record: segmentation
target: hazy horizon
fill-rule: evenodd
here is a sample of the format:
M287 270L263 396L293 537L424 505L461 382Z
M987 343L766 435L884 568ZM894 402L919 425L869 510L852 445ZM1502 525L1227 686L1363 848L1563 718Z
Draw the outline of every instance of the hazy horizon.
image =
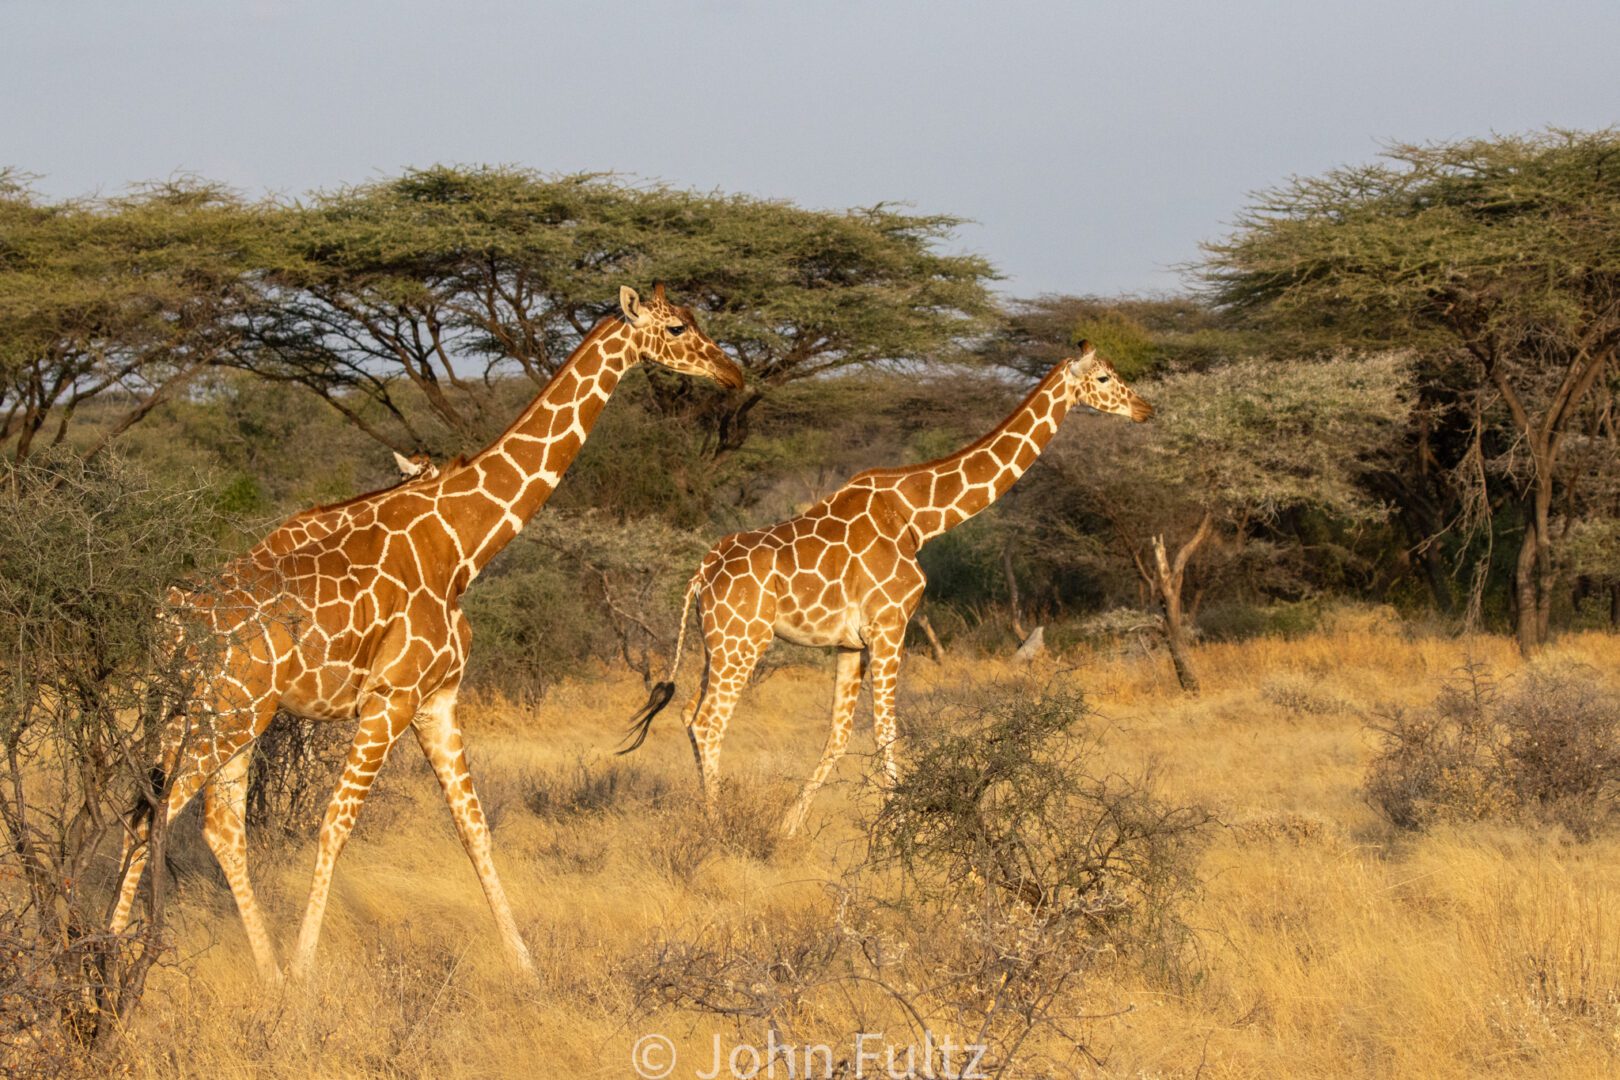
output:
M0 117L0 162L40 177L35 187L53 197L122 191L130 183L191 172L253 194L298 194L436 163L509 163L551 172L612 171L683 187L740 192L829 209L888 201L973 219L958 235L958 248L983 253L1008 277L1000 287L1010 294L1159 292L1181 284L1173 268L1197 256L1199 242L1222 236L1250 193L1296 175L1375 158L1385 140L1422 141L1557 127L1601 128L1620 120L1612 44L1620 38L1620 4L1392 4L1305 6L1258 0L1227 5L1003 3L988 22L978 4L839 2L785 9L711 1L672 9L586 12L565 4L466 3L449 18L421 0L386 5L370 0L333 9L306 2L247 2L229 12L192 0L146 10L101 0L68 8L22 1L0 7L0 81L10 106Z

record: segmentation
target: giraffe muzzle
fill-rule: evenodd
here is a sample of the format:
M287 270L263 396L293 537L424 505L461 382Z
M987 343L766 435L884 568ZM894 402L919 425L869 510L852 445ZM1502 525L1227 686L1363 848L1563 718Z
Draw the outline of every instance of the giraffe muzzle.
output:
M712 376L722 386L732 389L742 389L745 385L745 378L741 369L727 357L723 353L721 358L714 362Z

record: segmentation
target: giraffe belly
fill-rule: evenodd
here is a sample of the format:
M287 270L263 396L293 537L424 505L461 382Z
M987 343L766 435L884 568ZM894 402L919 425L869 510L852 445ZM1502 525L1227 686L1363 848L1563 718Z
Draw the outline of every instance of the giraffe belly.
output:
M294 715L311 720L349 720L358 717L359 692L364 673L337 665L328 665L316 672L306 672L288 688L281 701L281 706Z
M864 648L864 643L861 637L861 619L858 610L848 609L819 617L807 617L806 613L797 612L780 616L773 627L776 638L801 646L822 647Z

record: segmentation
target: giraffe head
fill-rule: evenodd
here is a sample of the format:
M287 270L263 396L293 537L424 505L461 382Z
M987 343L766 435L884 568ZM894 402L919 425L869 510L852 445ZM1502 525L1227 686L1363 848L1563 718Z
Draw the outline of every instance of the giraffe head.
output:
M1067 361L1067 386L1072 400L1101 412L1125 416L1138 423L1143 422L1153 415L1155 409L1126 385L1110 362L1099 355L1089 341L1080 341L1079 354Z
M732 389L744 386L744 374L731 358L700 330L690 309L668 303L662 283L655 285L652 299L644 301L630 286L621 287L620 304L623 315L630 328L631 343L640 360L653 362L685 374L704 376Z
M439 474L439 470L427 453L417 452L408 457L394 451L395 462L403 480L421 479L435 479Z

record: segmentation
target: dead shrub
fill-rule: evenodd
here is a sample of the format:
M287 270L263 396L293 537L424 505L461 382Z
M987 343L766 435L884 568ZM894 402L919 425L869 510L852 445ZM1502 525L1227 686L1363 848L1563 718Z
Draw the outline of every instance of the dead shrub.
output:
M523 801L529 811L539 817L549 819L654 809L663 805L670 792L669 783L663 776L619 761L591 761L581 757L571 769L533 774Z
M757 776L741 775L729 779L722 789L709 825L717 841L728 851L762 862L769 862L787 840L781 828L781 823L797 791L790 785L768 781Z
M665 1007L685 1008L736 1019L752 1019L792 1029L791 1017L830 970L838 964L845 944L841 927L821 909L806 911L764 911L756 918L738 923L707 923L689 939L656 939L629 963L624 973L634 990L637 1010Z
M658 839L647 851L647 859L665 878L689 885L708 862L726 853L767 863L787 841L779 826L791 797L792 789L743 775L728 781L712 812L707 813L691 798L676 799L654 810Z
M1259 692L1262 700L1294 716L1313 716L1330 717L1355 713L1355 706L1349 702L1319 690L1317 681L1300 674L1284 674L1266 680L1261 686Z
M1530 670L1504 693L1481 664L1469 664L1441 689L1431 707L1414 712L1396 708L1381 715L1382 748L1369 767L1363 791L1370 804L1398 828L1422 829L1438 821L1496 819L1559 824L1583 840L1615 822L1620 775L1620 702L1585 669L1574 665Z
M658 873L673 882L690 886L704 865L717 855L720 849L715 830L699 807L665 809L655 817L656 839L646 850L646 859Z

